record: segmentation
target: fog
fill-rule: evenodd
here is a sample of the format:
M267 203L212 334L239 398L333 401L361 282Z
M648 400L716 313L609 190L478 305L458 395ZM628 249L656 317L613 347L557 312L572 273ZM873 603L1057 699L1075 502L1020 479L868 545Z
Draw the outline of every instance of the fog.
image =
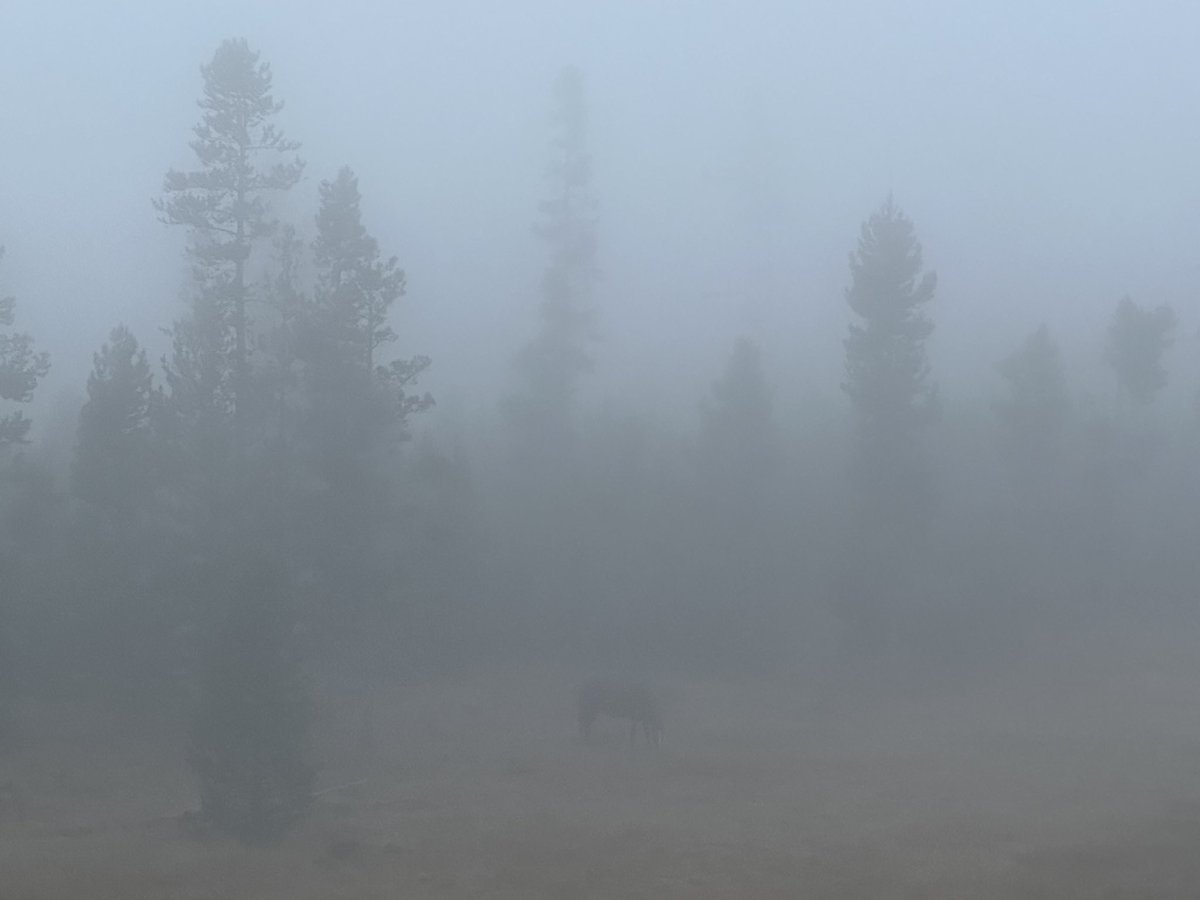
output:
M1194 769L1200 433L1200 228L1199 11L1190 4L730 3L168 4L11 3L0 36L6 138L0 142L0 294L0 367L0 879L15 872L4 897L76 896L80 876L104 896L321 896L401 885L412 896L1194 896L1200 873L1185 850L1200 824Z
M9 102L6 166L17 175L4 180L8 286L25 300L25 322L59 361L42 395L78 389L91 354L116 319L148 334L170 316L179 288L178 242L147 213L166 166L186 163L199 64L225 35L242 34L272 63L286 131L302 142L307 175L287 202L298 225L309 226L317 183L349 163L363 180L367 217L382 244L402 256L413 285L404 323L439 364L429 378L487 407L486 390L509 360L496 328L513 343L534 324L528 298L541 264L528 230L542 173L547 82L569 62L587 73L603 254L603 370L614 380L688 382L725 351L721 335L737 330L796 336L771 348L780 365L812 357L801 378L836 387L846 252L863 217L890 189L919 225L922 241L943 282L934 358L957 368L978 369L1044 318L1061 333L1101 319L1122 292L1150 303L1191 303L1197 187L1190 168L1197 140L1187 6L1149 16L1119 5L963 11L954 3L899 12L887 4L763 5L753 14L711 3L703 13L650 4L599 4L566 11L554 4L419 6L407 12L349 4L290 16L274 4L212 4L170 11L136 2L118 8L16 4L2 62L7 83L28 85ZM663 322L684 322L689 369L658 363L654 333ZM49 247L71 247L72 265L55 265Z

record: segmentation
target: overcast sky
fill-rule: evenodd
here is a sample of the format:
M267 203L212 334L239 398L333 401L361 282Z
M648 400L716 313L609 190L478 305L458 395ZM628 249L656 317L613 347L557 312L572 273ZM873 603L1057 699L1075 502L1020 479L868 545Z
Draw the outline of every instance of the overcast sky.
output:
M859 225L890 191L914 221L940 285L933 315L935 376L952 400L958 384L987 384L991 363L1045 319L1072 356L1095 361L1107 317L1124 292L1144 303L1172 302L1182 319L1176 370L1198 352L1200 267L1200 5L1193 3L535 2L25 2L8 0L0 33L4 126L0 146L0 289L17 295L19 323L52 353L55 367L43 394L82 393L92 353L119 320L161 352L159 329L181 313L182 234L158 223L151 205L167 168L193 165L187 143L198 117L199 69L224 37L244 35L272 66L285 131L303 144L307 177L281 213L311 233L317 185L347 163L359 173L366 224L407 269L410 295L397 307L398 353L434 356L426 384L453 408L493 409L513 351L532 333L542 252L531 232L541 188L551 82L564 63L582 68L591 104L595 191L600 203L599 384L622 397L652 381L646 403L700 397L739 332L758 337L787 404L809 391L836 396L846 316L842 294Z

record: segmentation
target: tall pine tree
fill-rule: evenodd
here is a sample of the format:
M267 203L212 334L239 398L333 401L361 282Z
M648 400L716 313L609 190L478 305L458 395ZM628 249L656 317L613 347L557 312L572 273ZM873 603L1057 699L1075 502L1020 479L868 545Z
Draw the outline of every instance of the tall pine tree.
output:
M361 222L359 182L350 167L343 167L334 181L321 183L317 223L318 232L313 249L318 272L316 301L324 326L339 346L338 350L362 372L373 373L376 365L376 352L383 345L397 339L388 321L392 305L405 294L405 275L396 257L382 258L376 241Z
M850 256L851 283L844 296L857 320L851 323L845 345L845 390L857 412L860 472L869 504L880 511L887 510L904 516L929 502L929 487L915 439L921 428L936 418L937 401L924 346L934 327L923 309L935 296L936 274L922 271L922 250L912 223L890 197L862 226L857 249Z
M191 145L198 166L190 171L169 170L164 180L163 195L155 204L164 222L187 227L195 285L190 318L175 327L175 349L168 376L173 398L190 414L203 417L233 413L240 421L247 418L251 389L251 319L247 308L254 296L247 278L247 264L257 243L274 229L269 200L271 194L292 188L302 175L303 162L294 155L300 144L285 138L274 121L283 104L273 98L271 70L243 39L228 39L220 45L209 63L200 68L203 77L202 116Z
M343 445L346 453L369 455L391 441L405 440L408 418L433 403L429 395L412 393L412 386L431 361L423 356L382 362L379 358L381 347L398 339L389 322L394 303L405 294L405 276L395 256L383 258L376 241L363 226L357 177L345 166L334 181L322 182L313 253L316 270L316 285L300 342L307 375L308 402L321 437Z
M306 560L319 584L339 600L342 623L357 624L346 612L395 592L395 545L399 524L396 490L396 450L409 436L410 418L433 404L429 395L414 392L414 383L431 362L424 356L386 360L382 348L398 339L390 323L394 305L405 293L405 276L395 256L383 257L376 240L363 225L358 180L349 168L342 168L334 180L321 183L316 236L312 247L316 273L314 291L297 322L296 347L300 370L299 389L302 401L297 434L297 458L302 461L299 502L309 511Z
M564 68L555 81L552 120L554 132L547 171L547 195L540 206L541 217L534 231L546 242L550 258L541 283L540 332L520 351L515 362L518 387L506 404L506 412L527 448L552 454L565 448L571 436L574 399L582 377L593 365L587 347L593 337L593 289L598 273L596 265L596 203L591 192L591 160L587 149L588 115L582 75L576 68Z
M290 642L298 616L294 596L297 582L290 567L279 562L290 505L279 480L265 477L278 468L279 418L273 417L284 379L276 364L255 365L251 349L280 336L268 327L254 328L250 302L277 300L278 291L250 282L247 266L256 250L275 229L268 199L298 182L304 165L294 154L299 145L285 138L273 121L282 106L271 95L271 71L242 39L223 41L208 65L203 66L202 121L194 128L197 169L168 171L157 207L165 223L186 226L194 282L189 313L173 329L173 353L165 369L169 393L158 428L173 450L169 475L176 529L187 549L171 555L177 570L167 582L195 611L202 674L189 760L199 782L203 821L247 840L274 835L308 805L312 773L305 762L306 692Z
M845 380L842 386L853 404L858 425L855 474L861 493L857 528L848 547L847 570L843 575L841 611L847 618L851 639L860 652L877 653L884 649L895 631L895 616L922 591L917 575L922 566L921 542L933 505L933 487L927 458L918 435L937 415L936 390L930 379L925 343L934 329L923 308L934 298L936 275L923 272L922 251L912 223L890 197L862 226L856 250L850 254L851 283L844 296L855 318L845 341Z

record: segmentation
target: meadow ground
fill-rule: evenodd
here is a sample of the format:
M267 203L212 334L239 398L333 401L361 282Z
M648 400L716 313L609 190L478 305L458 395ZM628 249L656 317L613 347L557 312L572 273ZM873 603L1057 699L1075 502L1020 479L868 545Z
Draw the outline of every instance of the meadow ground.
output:
M376 695L374 750L356 746L362 699L327 687L321 692L315 754L322 767L314 813L277 845L259 848L188 836L179 815L196 802L176 727L157 728L81 706L44 703L16 710L24 738L0 760L0 896L5 900L187 898L322 900L337 898L1057 898L1163 898L1200 896L1200 670L1182 644L1176 654L1133 654L1120 663L1093 651L1083 665L1038 665L954 690L849 692L799 681L663 679L667 726L662 748L629 750L622 725L603 722L593 744L581 745L574 733L571 675L545 670L509 671L390 688Z

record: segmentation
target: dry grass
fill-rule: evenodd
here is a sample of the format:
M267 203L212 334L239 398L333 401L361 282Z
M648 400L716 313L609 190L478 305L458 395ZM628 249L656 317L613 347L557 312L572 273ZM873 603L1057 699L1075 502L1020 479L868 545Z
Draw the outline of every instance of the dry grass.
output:
M1178 669L1108 678L1044 678L1028 672L999 686L930 699L851 704L795 685L690 681L666 684L667 730L662 750L629 752L621 725L603 728L594 746L574 739L570 677L540 670L390 690L376 697L376 748L370 754L354 749L362 699L328 690L322 696L317 750L325 789L312 816L276 847L252 848L182 834L178 816L193 800L176 733L108 720L92 709L25 708L26 742L0 764L0 833L0 894L4 900L186 898L602 898L816 898L1200 897L1200 767L1187 673Z

